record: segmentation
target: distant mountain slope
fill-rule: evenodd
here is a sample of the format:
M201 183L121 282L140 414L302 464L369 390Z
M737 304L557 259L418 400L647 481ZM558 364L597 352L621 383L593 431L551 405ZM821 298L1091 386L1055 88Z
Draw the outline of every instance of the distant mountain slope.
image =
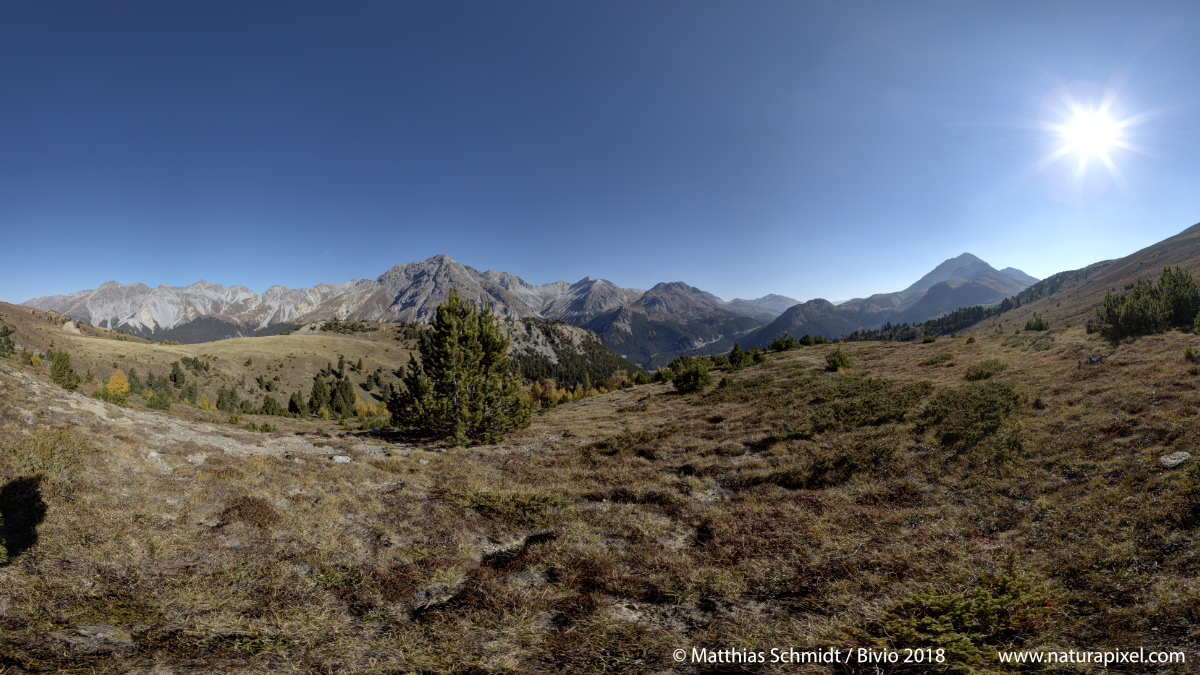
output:
M652 320L661 321L686 322L691 320L725 316L731 314L726 304L714 296L682 282L668 282L658 284L646 292L636 301L629 306L632 310L641 312Z
M613 309L589 322L586 327L596 332L605 344L624 357L646 368L662 365L681 354L707 348L713 352L726 351L731 348L734 341L762 326L762 321L726 313L682 321L661 321L649 318L646 314L627 307Z
M1031 277L1022 273L1023 279L1001 272L969 252L947 260L902 291L876 294L866 298L855 298L838 306L839 311L859 328L868 329L878 328L886 323L920 323L961 307L978 305L993 306L1029 286ZM926 299L929 292L934 292L934 296Z
M1006 295L987 284L976 280L953 279L939 282L931 287L913 304L902 311L891 316L888 321L892 323L920 323L962 307L981 305L988 306L999 304L1005 299Z
M780 315L781 311L749 301L740 299L735 299L724 305L732 313L756 319L764 323L768 323Z
M937 283L954 279L969 279L978 274L989 271L996 272L989 264L969 253L964 253L957 257L949 259L940 264L913 284L898 293L904 298L908 298L920 292L927 290Z
M541 308L541 316L551 320L562 320L577 324L581 324L615 307L633 304L645 291L619 287L607 280L593 278L589 276L564 288L560 294L552 297Z
M534 380L553 379L560 388L572 388L586 379L594 385L606 380L614 371L624 369L631 375L639 367L615 353L591 330L561 322L547 322L534 319L505 319L501 327L508 332L512 340L508 354L521 369L523 377Z
M842 313L837 306L824 299L815 299L789 308L773 322L738 341L744 349L754 345L764 348L772 341L787 334L799 338L806 334L813 336L822 335L829 338L833 338L853 332L858 327Z
M1012 267L1008 267L1000 270L1001 273L1019 280L1029 285L1037 283L1040 279L1027 274L1020 270Z
M44 296L28 300L22 303L22 305L48 311L66 298L68 296L60 295L52 295L50 296Z
M791 307L800 303L800 301L785 296L774 294L770 294L759 298L751 300L748 302L775 310L781 313ZM736 298L733 302L739 302Z

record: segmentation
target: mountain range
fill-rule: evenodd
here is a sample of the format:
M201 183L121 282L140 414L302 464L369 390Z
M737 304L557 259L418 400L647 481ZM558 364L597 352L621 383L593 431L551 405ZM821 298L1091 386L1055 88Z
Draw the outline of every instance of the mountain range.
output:
M822 335L831 338L847 334L859 329L875 329L887 324L919 323L962 307L995 305L1035 283L1038 279L1012 267L998 270L968 252L942 263L905 289L897 292L875 294L865 298L855 298L836 306L824 299L816 299L790 307L768 325L738 341L745 347L752 345L766 346L773 340L786 334L799 337L805 334Z
M491 269L481 272L443 255L395 266L376 278L293 290L276 284L260 295L241 285L227 287L202 280L184 287L106 282L97 289L32 299L23 304L96 325L155 339L193 342L284 331L287 326L332 318L392 322L428 322L453 287L470 300L487 302L498 316L565 322L594 330L616 352L648 367L685 352L727 350L736 341L754 345L781 332L824 334L830 337L890 322L919 322L965 305L995 304L1038 280L1014 269L998 270L966 252L943 263L903 291L853 299L838 306L819 299L803 303L774 293L754 300L737 299L727 302L712 294L681 282L663 282L646 291L621 287L608 280L586 277L575 283L560 281L536 286L512 274Z

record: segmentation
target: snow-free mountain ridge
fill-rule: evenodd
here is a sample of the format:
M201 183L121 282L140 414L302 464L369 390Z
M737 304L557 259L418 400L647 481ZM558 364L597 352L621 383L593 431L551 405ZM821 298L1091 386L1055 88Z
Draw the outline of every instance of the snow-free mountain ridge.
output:
M591 328L641 363L690 350L721 347L776 322L796 330L819 315L821 328L831 333L877 327L887 321L922 321L960 306L994 304L1028 286L1028 275L1008 267L1011 273L998 271L968 252L944 262L903 291L853 299L836 307L822 300L803 303L774 293L754 300L736 299L730 302L681 281L659 283L648 291L621 287L608 280L588 276L572 284L564 281L535 285L509 273L491 269L481 272L442 254L421 261L395 265L376 278L296 289L275 285L260 295L243 286L227 287L202 280L184 287L106 282L96 289L33 299L23 304L51 311L98 326L116 328L147 337L194 342L254 333L281 324L296 324L332 319L395 322L429 322L452 288L471 301L487 303L497 316L562 321Z

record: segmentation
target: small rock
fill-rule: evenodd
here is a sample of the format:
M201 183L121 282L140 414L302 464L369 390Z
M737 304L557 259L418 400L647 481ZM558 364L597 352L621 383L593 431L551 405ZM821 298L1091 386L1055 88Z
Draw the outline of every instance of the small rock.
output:
M60 633L56 636L75 650L92 654L100 654L130 651L134 645L129 632L117 627L101 625L83 625L68 633Z
M1190 453L1181 451L1180 452L1176 452L1160 457L1159 462L1164 468L1172 468L1181 464L1192 457Z
M340 455L336 455L329 458L335 463L347 463L351 462L351 458L348 456Z
M429 464L429 461L425 459L420 459L419 458L418 463L422 465L426 465Z
M548 578L545 572L534 570L526 570L524 571L515 573L508 575L500 580L502 584L516 589L527 588L537 590L544 588L548 582Z

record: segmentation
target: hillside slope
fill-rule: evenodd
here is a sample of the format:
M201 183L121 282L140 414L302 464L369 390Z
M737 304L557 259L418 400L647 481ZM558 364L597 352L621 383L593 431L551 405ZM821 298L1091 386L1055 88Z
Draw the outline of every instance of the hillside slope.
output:
M1125 287L1139 280L1154 281L1160 276L1164 267L1180 267L1200 280L1200 224L1192 226L1173 236L1118 259L1098 262L1079 269L1060 272L1042 281L1049 289L1038 298L967 329L974 334L1000 328L1007 330L1023 327L1034 313L1039 313L1054 326L1082 325L1096 318L1096 312L1108 292L1125 293Z

